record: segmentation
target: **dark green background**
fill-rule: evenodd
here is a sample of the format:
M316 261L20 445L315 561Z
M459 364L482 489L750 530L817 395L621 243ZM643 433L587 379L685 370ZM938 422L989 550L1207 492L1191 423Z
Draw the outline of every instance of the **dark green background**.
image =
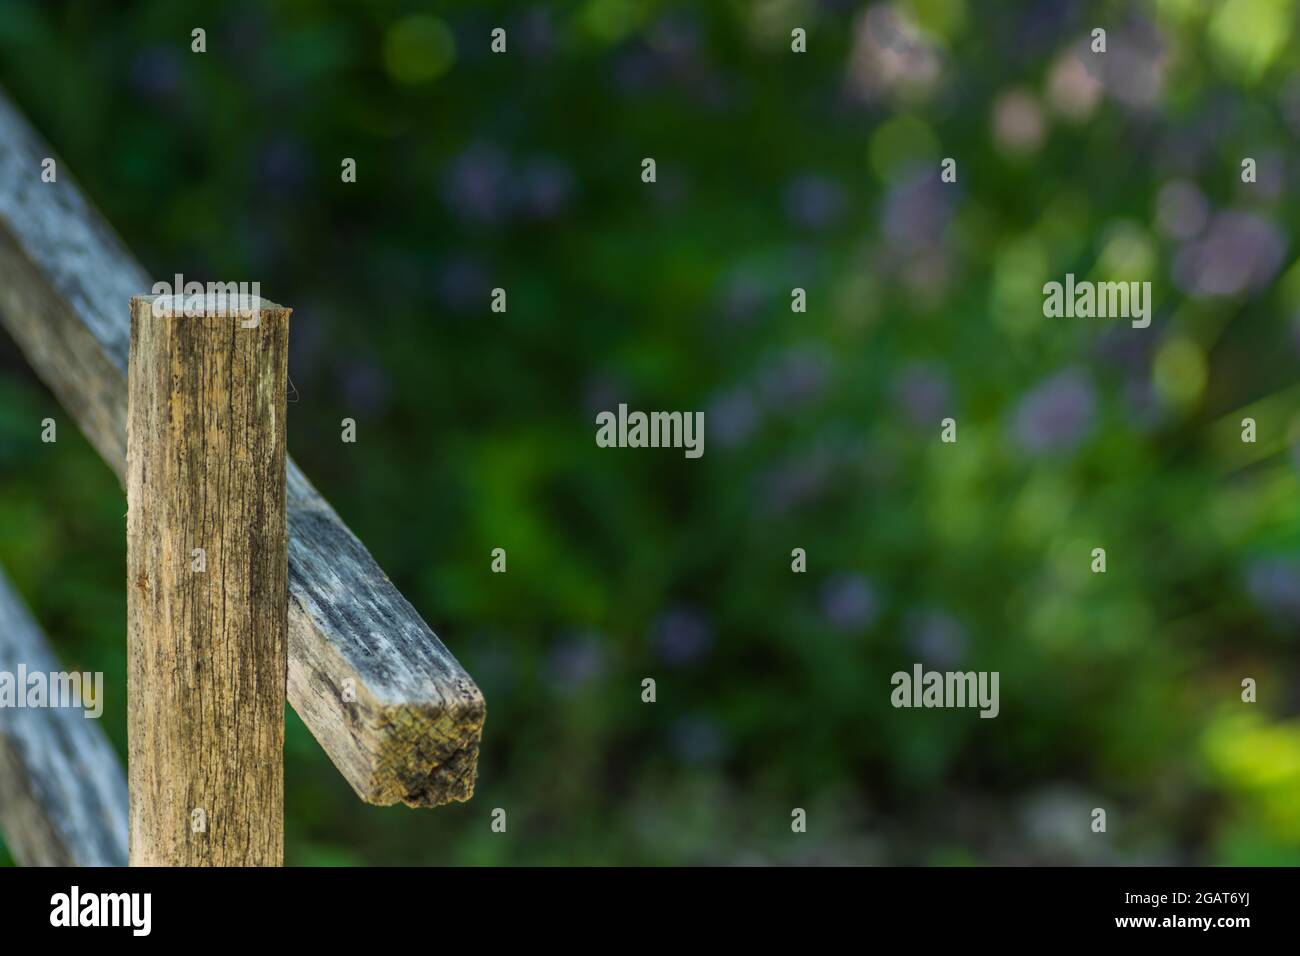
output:
M298 864L1300 862L1300 387L1300 269L1296 264L1300 33L1293 0L1100 3L913 0L889 6L839 2L534 4L59 2L0 1L0 81L155 278L261 282L263 295L293 307L289 450L480 685L489 704L477 791L471 803L430 811L362 806L291 710L286 744L287 862ZM105 729L125 752L124 498L116 482L5 337L0 349L0 559L71 668L106 672ZM1001 673L1001 715L891 709L889 676L916 663ZM1065 276L1150 279L1157 311L1148 330L1110 319L1044 319L1041 286ZM706 454L595 447L595 412L617 406L706 411ZM509 53L489 54L492 27L509 29ZM939 183L939 160L957 158L958 183ZM790 52L791 27L808 29L808 54ZM939 443L939 420L957 419L958 443ZM1093 26L1109 31L1104 56L1086 47ZM1258 444L1239 441L1243 416L1258 419ZM508 550L508 574L488 572L494 547ZM1092 807L1108 810L1108 833L1090 833ZM508 313L488 311L494 286L508 290ZM340 183L341 158L357 159L358 183ZM46 415L60 422L56 445L38 439ZM1244 156L1258 160L1259 182L1239 181ZM807 549L808 573L791 573L791 548ZM358 421L357 444L339 442L343 417ZM1259 703L1240 702L1245 676L1259 681ZM790 312L793 286L807 288L808 312ZM1107 574L1088 572L1096 546L1107 548ZM808 810L808 833L791 833L792 808ZM508 810L508 833L490 832L494 807ZM658 703L639 700L645 676L658 680ZM207 29L207 53L190 52L192 28ZM658 182L640 182L645 156L657 158Z

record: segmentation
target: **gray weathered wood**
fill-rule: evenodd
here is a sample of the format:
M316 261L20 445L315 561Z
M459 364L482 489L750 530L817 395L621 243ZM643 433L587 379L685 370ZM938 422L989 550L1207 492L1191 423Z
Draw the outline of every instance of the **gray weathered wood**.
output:
M127 862L127 786L121 763L97 720L86 716L84 710L64 708L0 708L0 831L17 862L31 866L125 866ZM16 676L20 670L48 675L62 670L40 629L4 575L0 571L0 672Z
M372 803L430 806L471 797L486 706L479 688L291 460L286 468L289 536L289 701L361 798ZM155 287L144 271L74 185L64 164L59 164L57 183L41 183L41 159L53 154L0 94L0 321L121 481L125 472L129 299Z
M285 500L285 422L289 310L260 299L246 303L258 317L246 324L235 303L201 299L182 315L155 307L168 299L139 296L131 302L132 335L129 360L127 534L130 861L132 866L281 866L284 852L284 716L286 685L287 575Z

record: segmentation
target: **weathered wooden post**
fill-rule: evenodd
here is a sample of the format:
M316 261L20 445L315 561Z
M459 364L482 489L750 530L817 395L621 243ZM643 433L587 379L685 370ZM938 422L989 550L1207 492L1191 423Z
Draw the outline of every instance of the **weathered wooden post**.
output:
M130 861L131 865L283 865L283 747L286 688L287 560L285 445L288 309L254 298L255 317L241 316L235 298L200 297L186 300L177 297L135 297L131 302L127 436Z

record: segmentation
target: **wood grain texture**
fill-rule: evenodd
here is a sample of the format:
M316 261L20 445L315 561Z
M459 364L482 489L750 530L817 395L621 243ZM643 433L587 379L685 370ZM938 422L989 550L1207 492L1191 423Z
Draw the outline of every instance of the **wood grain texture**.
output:
M125 866L127 862L127 785L121 763L97 720L86 717L83 710L64 708L22 709L0 707L0 828L10 852L20 864L30 866ZM0 571L0 671L16 676L21 665L31 672L49 674L62 670L47 640L4 574Z
M287 615L287 525L285 515L285 422L289 309L257 301L257 326L246 328L239 314L207 301L201 314L160 314L151 296L131 301L127 462L128 716L131 866L278 866L284 864L283 762Z
M486 706L479 688L290 458L287 477L289 540L289 701L360 797L370 803L431 806L471 797ZM126 373L130 333L127 302L154 284L75 186L62 162L56 184L40 183L40 159L53 154L0 94L0 318L30 362L116 474L124 481L126 445Z

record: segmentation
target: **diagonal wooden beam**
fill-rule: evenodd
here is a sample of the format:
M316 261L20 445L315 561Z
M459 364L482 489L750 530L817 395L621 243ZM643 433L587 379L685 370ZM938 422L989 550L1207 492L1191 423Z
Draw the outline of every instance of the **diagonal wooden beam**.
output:
M290 458L287 468L289 627L288 700L363 801L428 807L471 797L486 703L474 682ZM125 480L129 299L150 292L154 283L73 182L60 162L55 183L41 182L42 160L54 154L0 93L0 321L118 478Z
M30 866L127 866L128 804L126 779L120 762L97 720L86 718L84 710L45 707L35 709L0 706L0 830L18 863ZM44 635L6 578L0 570L0 672L13 680L21 671L47 676L62 671Z

